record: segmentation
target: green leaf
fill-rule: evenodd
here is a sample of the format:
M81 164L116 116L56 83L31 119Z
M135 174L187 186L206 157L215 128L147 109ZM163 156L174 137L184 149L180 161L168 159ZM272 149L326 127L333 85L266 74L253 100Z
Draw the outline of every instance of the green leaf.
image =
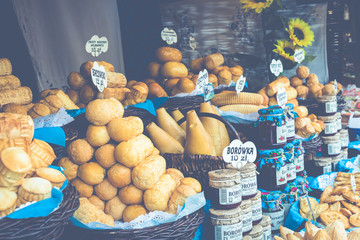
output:
M307 54L306 53L305 58L303 62L304 63L309 63L313 61L316 57L317 56Z

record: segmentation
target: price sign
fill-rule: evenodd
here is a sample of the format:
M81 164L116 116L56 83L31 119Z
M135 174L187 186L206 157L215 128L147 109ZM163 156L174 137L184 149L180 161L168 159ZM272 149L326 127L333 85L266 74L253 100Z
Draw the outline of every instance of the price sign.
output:
M256 159L257 155L257 151L256 147L254 143L249 141L243 144L240 140L236 139L230 143L230 145L223 149L223 157L224 161L230 163L235 167L239 169L243 166L248 162L254 162Z
M200 90L203 94L206 85L209 83L208 74L207 70L205 68L204 70L199 72L198 77L196 84L196 89Z
M338 86L337 81L335 78L334 82L335 96L337 93L337 88Z
M279 60L272 59L272 62L270 64L270 70L275 76L279 76L283 71L283 66L281 61Z
M235 89L238 95L242 90L243 90L246 82L246 76L245 78L242 74L238 80L237 80L236 84Z
M287 96L286 91L284 87L283 87L279 88L279 89L276 96L278 105L282 107L284 107L287 101Z
M106 72L104 66L100 65L95 61L91 70L91 78L94 84L98 89L101 93L102 92L105 90L103 89L107 87L107 81Z
M300 64L305 58L305 53L303 49L296 49L294 54L294 58L295 62L299 63Z
M211 100L214 96L214 88L212 84L210 83L208 83L208 84L204 86L204 100L205 102Z
M171 44L177 43L177 35L175 31L171 29L165 27L161 32L161 39L167 43L169 45L173 45Z
M102 37L100 38L96 35L95 35L86 43L85 48L86 52L90 53L92 56L97 57L103 52L107 52L108 48L108 41L106 37Z
M189 45L192 50L195 50L196 48L196 41L194 37L190 36L189 39Z

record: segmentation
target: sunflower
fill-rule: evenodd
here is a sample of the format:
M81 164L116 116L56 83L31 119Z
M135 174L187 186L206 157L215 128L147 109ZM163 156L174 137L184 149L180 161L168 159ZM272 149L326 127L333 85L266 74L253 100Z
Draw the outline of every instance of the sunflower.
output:
M314 41L314 34L309 25L304 21L298 18L294 19L291 19L289 23L288 24L288 28L285 30L289 33L290 37L295 44L300 46L303 47L311 46L313 41Z
M293 62L294 62L294 55L296 47L292 41L284 40L277 40L277 44L275 44L273 45L277 48L272 51L278 54L282 57Z
M249 10L255 10L256 13L261 13L262 11L263 10L269 7L273 2L273 0L240 0L240 3L243 4L242 8L246 10L244 11L247 12Z

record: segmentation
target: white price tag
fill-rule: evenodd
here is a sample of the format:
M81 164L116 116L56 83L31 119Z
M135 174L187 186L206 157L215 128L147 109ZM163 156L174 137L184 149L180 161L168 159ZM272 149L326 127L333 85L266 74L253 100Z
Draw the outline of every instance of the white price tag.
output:
M189 45L192 50L195 50L196 48L196 41L194 37L190 36L189 39Z
M199 72L198 77L196 84L196 89L200 90L203 94L205 89L205 88L208 83L209 83L208 76L208 72L205 68L204 70Z
M173 45L171 44L177 43L177 35L175 31L171 29L169 29L165 27L161 32L161 39L167 43L169 45Z
M281 61L279 60L272 59L272 62L270 64L270 70L275 76L279 76L283 71L283 66Z
M351 186L354 193L355 195L356 189L355 175L353 175L352 173L351 178Z
M305 53L303 49L296 49L294 54L294 58L295 62L300 63L305 59Z
M91 78L94 84L98 89L102 93L107 86L107 81L106 72L104 66L100 65L95 61L91 70Z
M223 156L224 161L230 163L235 167L239 169L243 166L248 162L254 162L256 159L257 155L257 151L256 147L254 143L249 141L243 144L240 140L236 139L230 143L230 145L225 148L224 148L222 156Z
M103 52L107 52L108 48L108 41L106 37L101 37L100 39L97 35L93 35L90 40L88 40L85 46L85 48L86 52L90 53L93 57L97 57Z
M334 83L335 94L337 94L337 86L338 88L337 84L338 86L337 81L335 78Z
M204 86L204 100L205 102L211 100L214 96L214 88L212 84L210 83L208 83L208 84Z
M243 90L246 82L246 76L245 78L242 74L238 80L237 80L236 84L235 89L238 95L242 90Z
M283 87L279 88L279 89L276 96L278 105L282 107L284 107L287 101L287 95L286 91L284 87Z

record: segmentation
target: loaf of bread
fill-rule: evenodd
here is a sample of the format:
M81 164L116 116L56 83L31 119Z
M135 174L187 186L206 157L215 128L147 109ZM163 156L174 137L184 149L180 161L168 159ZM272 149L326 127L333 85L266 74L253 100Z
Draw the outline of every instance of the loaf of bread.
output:
M92 62L88 61L83 63L80 68L80 72L85 78L89 78L91 75L91 70L93 66L94 62ZM114 66L110 63L103 61L97 61L97 62L99 66L103 66L106 72L114 72Z
M164 158L162 156L158 155L151 155L144 161L135 167L132 172L132 181L134 185L138 188L142 190L145 190L153 188L163 174L165 173L166 169L166 162Z
M10 89L2 91L0 91L0 106L2 106L11 103L15 103L20 104L22 105L31 103L33 97L31 89L27 87L20 87L16 89Z
M5 58L0 58L0 76L6 75L10 75L12 72L12 65L9 59Z
M188 71L186 67L183 63L177 62L173 62L173 61L171 62L167 62L163 65L162 66L160 70L161 75L165 78L180 78L185 77L188 75Z
M157 78L159 76L159 72L161 67L161 64L156 62L150 62L147 67L148 72L149 76L153 78Z
M278 92L279 88L284 87L285 89L289 87L290 86L290 82L288 78L284 76L281 76L276 79L276 80L272 82L268 85L267 85L265 90L267 95L270 97L275 95Z
M231 105L225 105L219 108L222 111L233 111L238 112L244 114L249 114L254 112L258 112L259 109L263 108L263 106L254 105L250 104L233 104ZM269 104L270 106L270 101Z
M26 138L29 144L30 143L33 137L34 133L34 123L30 116L26 115L22 115L10 113L0 113L0 139L14 139L22 137Z
M241 92L238 94L235 92L229 92L223 93L217 94L211 99L211 103L217 106L221 106L235 104L247 104L256 105L260 105L264 102L262 95L254 93L245 92Z
M204 62L205 68L211 71L217 67L221 66L224 62L224 58L222 54L220 53L217 53L209 55L204 58Z
M190 63L190 68L192 72L197 73L201 71L204 67L204 58L199 58L192 60Z
M180 62L182 59L182 55L180 51L178 49L170 47L161 47L157 49L155 54L158 61L158 62L162 63L171 62Z
M75 90L79 90L89 82L78 72L71 72L68 77L68 83L71 89Z
M117 100L113 98L109 98L111 99L97 99L93 101L92 101L87 105L85 115L88 121L95 125L105 125L111 121L113 119L119 117L120 119L123 115L124 111L124 109L121 103Z
M20 81L16 76L12 75L8 75L4 76L0 76L0 91L2 91L10 89L15 89L20 87L21 86L21 82Z
M142 134L133 138L128 141L121 142L116 148L115 151L115 157L117 161L130 168L132 168L136 166L146 159L146 157L150 155L153 152L154 148L153 144L149 138Z

